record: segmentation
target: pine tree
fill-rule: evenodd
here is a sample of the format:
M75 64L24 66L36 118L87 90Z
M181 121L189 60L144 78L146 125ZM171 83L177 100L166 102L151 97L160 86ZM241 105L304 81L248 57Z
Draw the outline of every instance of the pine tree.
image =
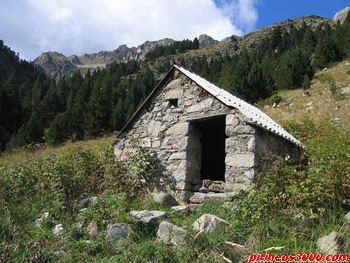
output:
M191 49L194 50L199 49L199 41L197 37L195 38L194 39L191 45Z

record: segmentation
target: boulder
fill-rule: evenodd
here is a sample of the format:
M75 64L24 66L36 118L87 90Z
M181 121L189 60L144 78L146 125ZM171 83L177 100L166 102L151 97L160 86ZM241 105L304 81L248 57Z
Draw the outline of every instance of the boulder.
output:
M123 223L119 223L115 224L109 224L107 227L106 234L106 238L111 240L112 245L116 245L120 240L124 240L128 238L132 232L132 231L131 227L127 224Z
M182 243L187 232L183 229L177 226L166 221L162 221L157 232L157 234L158 240L168 244L178 245Z
M204 202L205 200L205 198L206 194L204 193L197 192L192 195L194 196L191 196L189 200L191 204L192 203L195 203L200 204Z
M141 211L131 211L129 214L134 222L137 223L148 223L155 220L159 218L163 218L168 216L169 215L165 212L161 211L152 211L145 210Z
M208 193L205 197L205 201L214 201L212 200L219 201L223 201L223 202L228 198L230 198L226 196L228 195L224 193L215 193L212 192Z
M170 207L179 205L179 204L176 200L171 194L167 193L158 193L153 196L153 198L156 203L166 207Z
M318 239L317 244L318 250L325 254L337 254L341 252L340 250L341 244L341 236L340 234L336 232L333 232L328 235L322 237Z
M217 231L222 227L229 224L228 222L214 215L209 214L205 214L203 215L193 223L193 227L195 230L202 231L209 233L213 233Z

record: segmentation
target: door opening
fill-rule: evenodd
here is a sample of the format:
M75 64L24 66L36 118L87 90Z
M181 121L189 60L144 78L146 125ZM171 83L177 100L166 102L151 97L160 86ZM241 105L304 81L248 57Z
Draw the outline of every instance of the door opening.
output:
M200 136L201 148L201 165L200 178L201 180L208 179L214 181L218 180L225 181L225 141L226 137L225 128L225 116L216 116L216 117L204 120L200 120L193 122L193 123L199 131Z

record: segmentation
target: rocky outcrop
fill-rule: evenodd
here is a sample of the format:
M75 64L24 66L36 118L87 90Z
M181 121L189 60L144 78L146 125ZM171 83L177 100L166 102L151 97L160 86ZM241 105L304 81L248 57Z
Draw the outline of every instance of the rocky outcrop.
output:
M69 75L77 71L77 67L68 59L62 54L57 52L45 52L33 61L33 62L37 67L40 71L44 72L49 76L55 79L58 79L65 75Z
M345 22L345 20L349 17L350 13L350 7L347 7L341 10L336 13L333 19L336 24L339 21L341 24Z
M203 35L200 35L198 41L199 39L199 46L200 48L204 48L209 47L215 45L219 43L219 41L214 39L211 37L205 34L201 34Z

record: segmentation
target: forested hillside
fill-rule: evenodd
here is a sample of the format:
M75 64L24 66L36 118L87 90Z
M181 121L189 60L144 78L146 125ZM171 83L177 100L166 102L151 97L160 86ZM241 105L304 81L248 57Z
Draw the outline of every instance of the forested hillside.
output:
M39 73L30 63L23 61L1 41L0 60L0 150L8 150L33 143L41 142L55 144L70 140L74 141L92 138L120 130L157 83L155 79L160 80L160 75L168 70L172 61L188 68L234 94L252 103L268 98L281 89L308 88L316 70L323 68L350 55L350 21L332 26L328 23L322 23L315 29L305 24L275 28L272 35L262 40L259 49L250 50L241 45L234 36L230 40L234 48L241 51L234 55L217 53L209 56L199 52L192 60L184 59L183 54L199 49L197 41L182 41L165 48L158 47L149 53L145 61L113 62L104 69L89 71L83 76L78 73L61 78L57 81Z

